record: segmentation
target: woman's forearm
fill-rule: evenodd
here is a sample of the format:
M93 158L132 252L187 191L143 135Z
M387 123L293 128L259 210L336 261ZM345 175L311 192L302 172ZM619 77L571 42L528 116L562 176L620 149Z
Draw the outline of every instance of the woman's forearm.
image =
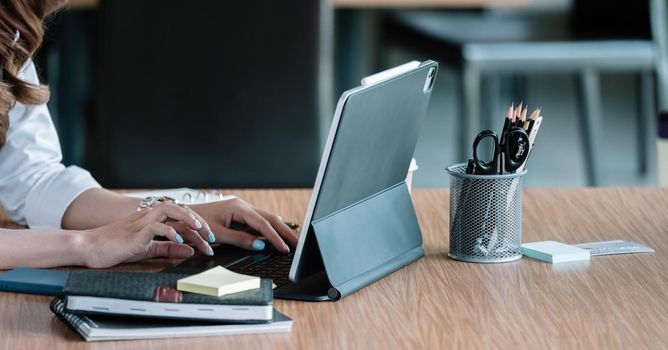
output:
M109 224L134 213L137 209L140 203L140 199L124 196L105 189L96 188L85 191L80 195L70 204L65 213L62 220L62 225L63 229L80 230L94 228Z
M54 230L22 230L0 229L0 269L7 269L17 267L34 267L77 266L85 265L85 236L78 231Z
M208 226L204 227L195 219L196 213L189 208L166 202L156 204L149 210L136 211L137 201L116 195L107 191L96 190L85 193L72 204L64 220L64 226L68 228L76 227L99 226L91 229L63 230L59 229L47 230L16 230L0 229L0 269L24 267L86 266L92 268L105 268L126 262L133 262L156 257L185 258L192 256L194 252L190 246L183 243L187 240L203 253L212 255L211 247L202 237L208 231ZM178 223L184 230L180 235L169 223ZM169 241L155 241L154 236L164 236ZM98 215L99 210L107 215ZM106 200L99 204L98 200ZM104 224L108 221L114 223Z
M104 189L90 189L81 194L69 205L62 219L62 226L65 230L54 229L50 230L20 230L0 229L0 269L21 267L86 266L87 253L90 249L90 237L83 230L103 226L127 216L135 212L140 200L120 195Z

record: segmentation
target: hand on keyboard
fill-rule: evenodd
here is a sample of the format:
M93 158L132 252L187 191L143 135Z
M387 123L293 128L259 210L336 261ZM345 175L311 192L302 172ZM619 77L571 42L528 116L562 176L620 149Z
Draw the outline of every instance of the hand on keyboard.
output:
M230 244L252 250L264 250L265 242L269 242L280 252L286 254L290 252L290 246L296 247L298 240L298 234L279 217L264 210L253 206L238 198L228 200L195 205L190 206L208 222L215 236L217 242ZM239 229L238 224L245 225L248 229ZM255 234L248 232L251 228ZM264 238L259 240L258 236Z

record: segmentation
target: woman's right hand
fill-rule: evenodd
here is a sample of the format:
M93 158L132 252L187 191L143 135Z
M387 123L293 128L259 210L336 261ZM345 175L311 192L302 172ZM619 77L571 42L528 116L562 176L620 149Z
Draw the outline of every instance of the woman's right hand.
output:
M150 258L162 257L175 258L187 258L194 254L194 250L183 242L187 240L206 255L213 255L213 251L206 240L213 236L208 225L196 212L185 206L162 202L141 210L117 222L98 228L82 231L83 265L92 268L106 268L125 262L132 262ZM191 230L185 230L182 237L171 225L175 224L185 225ZM169 241L153 241L154 236L165 236Z

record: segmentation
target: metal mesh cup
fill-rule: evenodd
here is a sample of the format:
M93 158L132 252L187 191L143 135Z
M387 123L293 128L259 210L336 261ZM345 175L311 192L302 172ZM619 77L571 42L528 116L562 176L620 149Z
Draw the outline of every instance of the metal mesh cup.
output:
M526 170L516 173L497 175L480 175L466 174L466 164L457 164L447 168L450 178L450 249L449 256L454 259L470 262L487 263L507 262L516 260L521 258L522 177L526 174Z

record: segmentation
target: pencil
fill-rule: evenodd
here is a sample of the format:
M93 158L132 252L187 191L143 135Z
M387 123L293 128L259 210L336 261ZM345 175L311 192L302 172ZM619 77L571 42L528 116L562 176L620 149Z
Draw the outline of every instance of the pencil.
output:
M535 110L534 110L530 116L529 115L529 120L533 120L533 119L537 118L540 113L540 108L539 108Z
M532 113L531 117L532 117L531 119L535 120L542 115L540 115L541 109L543 107L539 107L534 113Z
M521 116L521 120L522 122L526 121L526 118L528 110L528 106L526 106L522 112Z
M532 113L527 120L526 118L524 124L524 129L528 131L531 124L533 124L530 122L534 120L539 116L540 112L540 109L537 109L532 112Z

